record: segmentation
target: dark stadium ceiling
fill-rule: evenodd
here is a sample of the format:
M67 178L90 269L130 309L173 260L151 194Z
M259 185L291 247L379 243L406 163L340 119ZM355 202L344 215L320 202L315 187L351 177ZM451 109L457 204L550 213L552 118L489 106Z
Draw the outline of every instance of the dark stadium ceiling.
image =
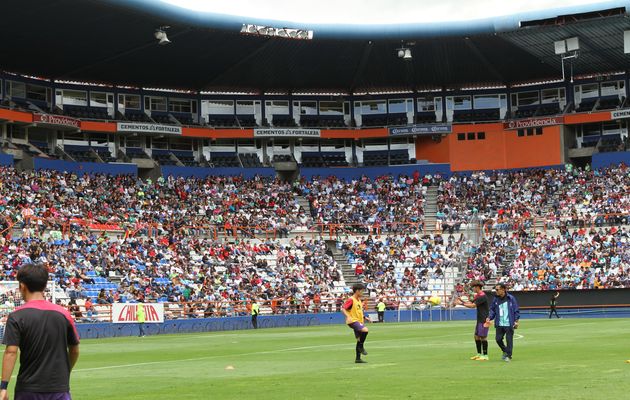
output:
M371 38L364 33L343 35L337 31L319 32L314 24L315 35L313 41L240 35L240 26L231 16L224 25L206 18L204 13L184 12L171 6L156 8L146 5L162 2L141 0L2 0L0 33L4 39L0 51L0 70L57 80L100 83L149 88L165 88L206 91L269 93L356 93L392 91L421 91L426 89L494 86L559 79L561 75L560 57L554 54L553 41L575 36L580 38L580 54L574 65L574 74L579 75L626 71L629 57L623 54L623 32L630 29L630 19L619 5L626 2L608 2L603 5L614 5L617 10L591 13L588 18L556 17L536 14L545 20L522 29L512 25L499 29L496 22L470 23L468 34L463 24L432 26L431 31L416 24L414 30L404 25L393 35L376 30ZM160 47L153 36L155 29L169 24L168 34L171 44ZM401 46L401 38L412 51L413 59L408 61L397 58L395 50ZM241 23L261 23L261 21L242 21Z

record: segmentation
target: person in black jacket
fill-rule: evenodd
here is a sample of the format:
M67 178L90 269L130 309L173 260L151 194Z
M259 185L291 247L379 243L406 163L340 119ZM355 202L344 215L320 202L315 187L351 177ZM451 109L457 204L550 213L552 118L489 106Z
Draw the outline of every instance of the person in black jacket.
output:
M552 316L555 312L556 317L559 318L561 317L559 316L556 308L557 302L557 298L561 295L559 294L561 293L557 292L551 296L550 303L550 309L549 318L550 320Z

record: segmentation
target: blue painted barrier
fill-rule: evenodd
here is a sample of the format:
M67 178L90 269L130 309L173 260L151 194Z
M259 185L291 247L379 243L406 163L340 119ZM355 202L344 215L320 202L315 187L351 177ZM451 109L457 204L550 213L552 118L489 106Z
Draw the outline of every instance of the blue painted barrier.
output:
M594 153L592 157L592 166L594 169L605 168L609 167L612 165L617 165L621 163L625 163L626 165L630 165L630 151L626 151L624 152L616 152Z
M194 177L202 179L208 176L238 176L242 175L245 179L250 179L256 176L271 177L275 177L276 173L274 168L250 168L228 167L220 168L198 167L163 166L161 166L162 175L166 177L170 176L177 177Z
M396 177L400 175L406 175L411 177L415 171L419 172L420 176L439 173L443 176L451 176L450 164L419 164L415 165L393 166L365 167L358 167L354 168L350 167L303 168L300 168L300 175L310 181L315 176L319 176L323 177L334 176L340 179L350 180L360 178L364 175L372 179L385 175L390 174Z
M209 318L170 320L160 324L145 324L145 330L148 335L215 332L252 329L251 320L249 316L237 317ZM476 319L476 310L462 309L446 310L448 309L433 309L406 311L385 311L385 323L406 322L425 322L468 321ZM346 322L342 313L322 313L320 314L301 314L262 316L258 318L259 328L306 327L324 325L342 325ZM80 337L86 339L132 336L136 336L139 332L137 324L88 323L80 323L77 327ZM630 318L630 308L583 308L581 309L559 309L562 318ZM521 310L521 319L537 319L548 318L548 310ZM370 311L369 315L373 315L375 322L377 314Z
M137 175L137 164L116 164L104 163L82 162L75 162L60 160L49 159L38 157L34 157L34 169L39 170L43 169L64 172L74 173L78 175L87 174L98 174L121 175Z
M13 155L0 153L0 166L13 166L14 164L14 160Z

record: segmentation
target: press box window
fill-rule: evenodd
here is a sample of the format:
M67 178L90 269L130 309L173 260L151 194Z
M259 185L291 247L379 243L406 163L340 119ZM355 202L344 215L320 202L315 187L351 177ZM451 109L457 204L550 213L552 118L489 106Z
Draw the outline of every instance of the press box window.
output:
M535 130L535 134L538 135L542 135L543 133L543 128L541 127L537 127Z
M467 133L467 140L475 140L475 134L474 132L471 132Z
M462 141L466 139L464 138L466 138L464 133L459 133L457 136L458 140Z
M480 140L485 140L485 132L478 132L477 135L477 139Z

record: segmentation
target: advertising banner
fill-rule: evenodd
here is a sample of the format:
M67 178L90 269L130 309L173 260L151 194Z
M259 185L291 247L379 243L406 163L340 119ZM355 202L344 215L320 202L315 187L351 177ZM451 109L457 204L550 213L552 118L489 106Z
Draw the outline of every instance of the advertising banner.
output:
M321 136L321 132L320 129L279 128L262 128L260 129L254 129L254 137L310 137L317 138Z
M114 303L112 306L112 323L138 323L137 318L137 303ZM145 319L145 323L164 323L164 304L160 303L144 303Z
M451 133L452 129L452 124L422 124L420 125L415 125L399 127L392 127L388 128L390 136L417 135L423 135L444 134Z
M165 125L146 123L124 122L117 122L117 132L127 132L150 133L172 134L181 135L182 133L182 127L173 125Z
M560 125L564 123L564 117L560 116L555 117L545 117L531 118L515 120L511 120L503 124L504 129L509 130L514 130L532 128L542 127L547 126Z
M69 117L56 115L33 113L33 122L38 124L49 125L55 125L59 126L70 127L80 129L81 127L81 120Z
M611 112L611 119L615 120L616 119L621 119L630 118L630 109L622 109L620 110L616 110Z

